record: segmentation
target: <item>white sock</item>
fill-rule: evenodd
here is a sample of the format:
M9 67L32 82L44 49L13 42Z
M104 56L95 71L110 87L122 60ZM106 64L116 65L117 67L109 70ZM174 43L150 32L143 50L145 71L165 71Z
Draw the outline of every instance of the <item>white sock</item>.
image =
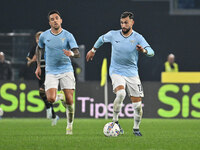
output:
M67 125L68 127L72 127L74 119L74 104L70 105L66 105L66 111L67 121Z
M118 116L122 106L122 103L126 96L126 93L124 89L120 90L116 92L116 97L113 104L113 122L119 121L118 120Z
M133 104L134 114L134 125L133 129L139 129L139 126L141 122L143 112L142 109L142 104L141 106L142 102L141 101L139 102L131 103Z
M118 118L119 112L117 112L113 111L113 122L119 121L118 120Z
M52 117L52 108L51 107L47 109L46 110L46 117L47 119L51 119Z

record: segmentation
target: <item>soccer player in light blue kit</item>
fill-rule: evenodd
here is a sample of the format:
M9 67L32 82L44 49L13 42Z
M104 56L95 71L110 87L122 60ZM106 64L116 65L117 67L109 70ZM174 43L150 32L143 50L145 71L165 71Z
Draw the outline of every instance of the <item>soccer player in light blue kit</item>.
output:
M124 133L123 129L120 126L118 120L118 116L122 106L123 100L125 99L126 93L125 89L127 86L127 91L130 98L132 102L134 111L134 119L133 134L136 136L142 136L141 131L140 133L139 127L142 117L142 97L144 96L142 87L138 72L137 61L138 63L138 51L150 57L154 56L154 52L150 46L146 41L143 36L132 29L132 27L134 24L133 13L129 12L125 12L121 14L120 22L121 26L121 30L113 30L99 37L94 46L87 54L86 59L87 61L92 60L94 56L97 49L103 44L108 42L112 44L111 64L109 69L109 73L112 81L113 90L116 95L114 102L113 109L113 121L119 125L120 129L120 134Z
M35 73L39 80L40 79L41 71L40 65L41 57L41 49L45 49L46 74L45 79L45 88L47 99L49 102L53 103L59 99L55 98L57 97L57 90L59 83L61 88L64 92L66 100L66 109L67 121L66 134L72 134L72 130L74 117L74 113L73 94L75 87L75 82L74 73L71 62L70 57L74 57L76 58L80 57L80 52L79 54L78 46L72 34L66 30L61 27L62 21L61 17L59 12L55 10L49 12L48 17L51 28L42 33L40 36L38 45L36 49L37 63L37 68Z

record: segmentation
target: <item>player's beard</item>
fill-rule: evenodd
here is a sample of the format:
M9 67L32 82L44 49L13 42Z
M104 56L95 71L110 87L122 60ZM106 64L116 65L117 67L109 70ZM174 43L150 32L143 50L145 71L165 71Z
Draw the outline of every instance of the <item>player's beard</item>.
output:
M55 30L59 30L61 26L59 25L56 26L55 24L54 28Z
M127 28L129 29L123 28L122 27L122 31L124 33L122 34L127 34L130 30L132 28ZM127 29L125 30L123 30L123 29Z
M54 27L55 30L59 30L60 28L60 26L56 27Z

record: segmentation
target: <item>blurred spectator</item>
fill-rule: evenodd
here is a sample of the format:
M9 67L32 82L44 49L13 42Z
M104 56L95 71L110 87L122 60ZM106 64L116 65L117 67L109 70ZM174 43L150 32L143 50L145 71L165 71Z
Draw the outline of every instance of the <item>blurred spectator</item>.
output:
M35 62L36 64L36 59L35 50L36 46L35 44L27 55L26 60L27 58L27 66L29 67L31 64Z
M24 65L20 72L20 76L19 74L21 80L35 80L37 79L34 73L37 65L36 60L35 51L37 44L38 40L36 38L36 41L35 41L33 46L30 49L26 57L26 64L24 64Z
M11 80L12 76L11 65L10 61L5 60L5 56L3 52L0 52L0 80Z
M174 54L169 54L166 62L165 63L165 72L178 72L179 70L178 64L176 63L175 62L175 58Z

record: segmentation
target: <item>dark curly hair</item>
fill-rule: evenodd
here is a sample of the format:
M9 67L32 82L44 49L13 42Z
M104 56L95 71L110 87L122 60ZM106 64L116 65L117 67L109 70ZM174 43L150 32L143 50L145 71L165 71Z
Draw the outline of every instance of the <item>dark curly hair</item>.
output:
M128 11L122 13L120 18L124 18L129 17L130 19L134 19L134 16L132 12L126 12Z

